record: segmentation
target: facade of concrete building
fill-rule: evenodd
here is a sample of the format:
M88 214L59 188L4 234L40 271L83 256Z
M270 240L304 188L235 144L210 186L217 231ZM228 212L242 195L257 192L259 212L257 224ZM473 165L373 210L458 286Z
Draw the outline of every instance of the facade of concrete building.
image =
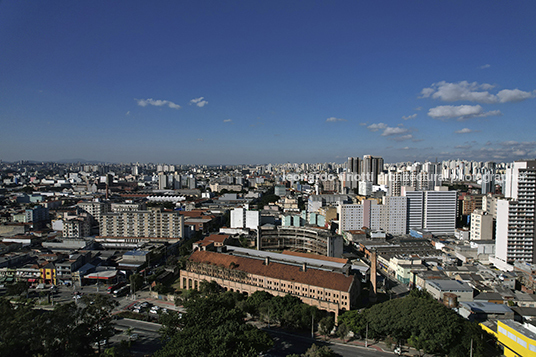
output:
M361 181L360 183L359 181L358 191L359 195L368 196L370 196L372 193L372 182L368 181Z
M65 214L63 220L62 237L86 237L91 235L91 227L89 214L84 212L80 214L74 215Z
M387 221L386 225L382 228L387 232L391 234L406 234L407 207L407 197L396 197L392 196L390 197L385 197L384 204L387 208L386 217L387 215Z
M514 261L522 261L532 263L536 263L536 251L535 247L536 229L534 217L536 209L536 160L529 161L516 161L511 169L507 169L507 173L505 183L505 199L498 200L497 205L496 248L496 258L504 262L511 263Z
M407 204L407 197L386 197L383 204L378 204L376 200L363 200L361 204L344 204L338 206L339 224L339 232L359 230L366 227L372 230L382 230L388 233L395 234L406 234Z
M380 157L376 157L369 155L365 155L361 163L361 168L360 173L361 177L361 181L369 181L376 186L378 183L378 174L383 171L384 160Z
M85 212L89 213L92 219L92 223L94 222L101 223L101 219L103 215L109 212L109 207L108 203L102 202L91 201L89 202L81 202L76 205L85 211Z
M470 240L489 240L493 239L493 217L485 211L481 210L475 210L471 215L471 227Z
M278 226L273 228L261 228L257 234L257 248L260 250L271 250L294 249L331 257L338 257L342 256L343 250L343 238L338 235L333 235L330 231L320 228L292 226ZM303 219L299 216L295 216L299 219Z
M49 209L42 206L37 206L33 208L29 208L25 210L25 215L26 221L24 222L32 222L36 223L41 222L45 222L49 220Z
M411 188L403 187L403 196L407 198L407 233L412 229L424 229L434 234L454 234L456 225L457 201L457 192L440 190L430 191L412 191Z
M103 237L147 237L180 239L184 237L184 216L176 211L171 211L150 210L146 211L126 211L118 213L110 213L103 215L100 227L100 235Z
M200 284L203 280L216 282L226 290L234 291L250 295L257 291L266 291L277 296L283 296L289 294L298 297L305 303L333 313L337 316L340 311L350 310L360 290L359 282L353 275L347 276L340 273L315 269L304 264L300 265L271 262L268 256L265 260L205 251L195 251L190 257L184 269L180 271L180 283L182 289L198 289Z
M361 204L342 204L337 207L337 210L339 222L339 234L343 231L360 230L364 225L364 206Z
M230 222L231 228L248 228L254 230L256 230L260 224L260 215L261 215L260 211L252 211L245 208L236 208L231 210L230 217Z

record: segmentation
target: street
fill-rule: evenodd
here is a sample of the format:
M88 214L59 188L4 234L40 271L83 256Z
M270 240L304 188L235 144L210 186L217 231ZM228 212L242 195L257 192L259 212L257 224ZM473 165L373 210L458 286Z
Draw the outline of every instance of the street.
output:
M273 338L275 346L265 354L268 356L286 356L289 354L303 354L313 343L319 346L327 345L339 356L346 357L365 356L363 357L384 356L393 356L393 352L386 352L378 351L374 346L367 348L350 344L336 343L325 343L322 339L318 338L313 341L310 336L307 336L291 333L277 329L265 328L264 330Z

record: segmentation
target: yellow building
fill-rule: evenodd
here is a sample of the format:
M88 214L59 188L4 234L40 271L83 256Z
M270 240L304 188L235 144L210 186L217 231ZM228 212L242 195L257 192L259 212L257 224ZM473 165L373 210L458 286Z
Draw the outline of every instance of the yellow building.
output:
M41 268L40 269L41 275L41 279L42 283L49 284L57 285L57 278L56 269L54 265L55 264L49 263Z
M496 327L496 331L489 327L481 324L484 330L496 336L500 345L503 347L503 354L507 357L536 357L536 330L532 330L526 327L522 324L513 320L498 320Z

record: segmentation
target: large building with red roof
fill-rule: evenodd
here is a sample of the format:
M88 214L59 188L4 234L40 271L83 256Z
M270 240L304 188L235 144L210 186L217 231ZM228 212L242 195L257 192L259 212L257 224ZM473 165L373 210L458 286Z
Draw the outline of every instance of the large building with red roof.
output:
M290 294L298 297L305 303L333 313L337 316L340 311L349 310L359 293L360 289L360 280L356 276L310 266L306 263L294 264L287 262L275 262L268 257L264 258L240 256L203 250L196 250L190 257L185 268L180 273L181 289L198 289L200 282L204 280L216 282L226 290L240 292L248 295L260 290L266 291L277 296L282 296Z

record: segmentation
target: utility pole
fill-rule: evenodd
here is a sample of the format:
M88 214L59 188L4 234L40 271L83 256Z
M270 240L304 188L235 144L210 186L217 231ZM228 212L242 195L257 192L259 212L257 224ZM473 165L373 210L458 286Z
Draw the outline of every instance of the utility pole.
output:
M366 334L365 343L365 347L368 347L368 324L367 322L366 329Z
M471 357L473 356L473 339L471 339L471 343L470 356Z
M314 314L312 314L312 318L311 333L311 338L314 339Z

